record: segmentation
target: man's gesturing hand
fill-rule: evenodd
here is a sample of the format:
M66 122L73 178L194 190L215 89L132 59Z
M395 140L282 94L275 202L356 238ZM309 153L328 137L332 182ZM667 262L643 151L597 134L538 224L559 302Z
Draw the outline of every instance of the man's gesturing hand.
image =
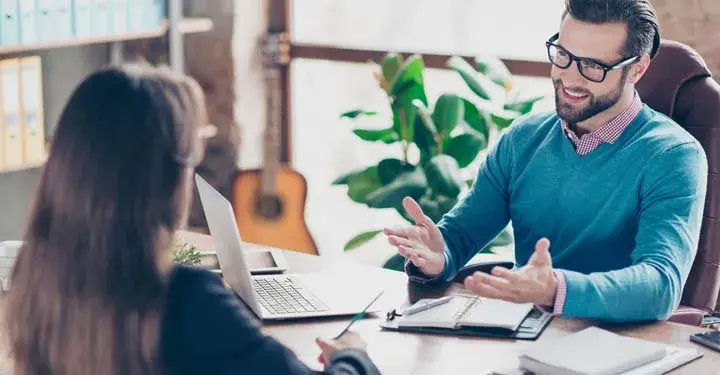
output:
M391 229L387 227L384 231L388 238L388 242L397 248L399 254L409 259L422 272L427 276L434 277L440 274L444 268L444 257L443 253L445 244L442 235L437 226L429 217L425 215L417 202L409 197L403 199L403 206L408 214L415 222L415 226Z
M495 267L492 271L492 275L478 272L465 279L465 287L471 291L481 296L519 303L532 303L545 306L550 306L554 305L556 295L557 281L554 274L549 250L550 242L544 238L537 242L535 251L525 266L516 270L511 270L501 267Z

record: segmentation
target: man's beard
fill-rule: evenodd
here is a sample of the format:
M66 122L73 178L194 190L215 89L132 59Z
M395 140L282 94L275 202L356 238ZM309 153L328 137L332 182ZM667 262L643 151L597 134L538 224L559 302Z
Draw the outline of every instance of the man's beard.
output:
M574 125L590 118L610 108L618 102L622 95L625 84L627 80L627 71L624 71L622 78L617 86L610 92L604 95L596 97L590 92L586 90L570 88L573 91L578 91L588 95L586 104L579 108L567 103L561 101L563 87L560 79L554 80L556 109L559 117L569 124Z

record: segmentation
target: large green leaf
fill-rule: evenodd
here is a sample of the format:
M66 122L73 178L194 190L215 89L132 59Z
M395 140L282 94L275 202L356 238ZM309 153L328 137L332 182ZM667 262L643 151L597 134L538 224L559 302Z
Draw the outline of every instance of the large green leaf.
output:
M490 54L480 54L475 57L475 62L479 71L486 76L492 81L498 85L508 89L512 88L512 74L502 60L495 56Z
M521 114L526 114L532 111L534 104L540 100L544 99L544 96L538 96L520 101L510 103L506 103L504 107L507 110L515 111Z
M454 56L449 59L447 63L448 67L457 72L472 91L480 97L486 100L490 100L494 97L493 88L494 83L482 74L479 74L463 57Z
M426 128L434 137L439 131L432 114L428 108L421 101L417 100L413 100L412 104L415 108L419 117L423 124Z
M344 113L339 117L344 118L354 119L361 116L374 116L378 114L378 112L364 110L360 109L355 109L357 110L352 110Z
M415 170L398 175L392 182L387 185L383 186L367 195L366 200L366 204L372 208L394 208L401 204L402 199L407 196L417 198L423 194L427 188L427 180L421 168L416 168Z
M518 112L507 110L496 110L490 114L491 121L501 130L506 128L510 126L515 119L520 116L520 113Z
M368 168L357 168L359 169L354 169L344 173L337 177L331 184L332 185L343 185L348 184L351 178L365 171Z
M464 168L473 162L476 158L479 152L487 146L486 140L481 133L472 133L468 132L451 137L446 141L443 148L445 153L453 157L457 162L460 168Z
M432 221L436 223L440 221L444 214L451 210L457 202L457 198L453 198L440 194L438 194L432 190L428 190L418 201L418 203L421 207L423 211Z
M420 164L424 164L428 160L437 153L437 144L435 140L435 136L430 132L422 119L420 115L415 118L414 142L417 146L420 152Z
M414 138L414 123L417 111L413 106L404 106L397 104L392 106L393 116L393 128L396 133L400 135L400 139L411 143Z
M410 164L395 158L389 158L381 161L377 164L379 178L382 184L386 185L393 181L396 177L404 172L412 171L414 168L414 166Z
M378 190L382 185L378 173L377 166L372 166L357 174L349 178L348 185L348 196L354 201L360 203L366 203L368 195Z
M354 129L353 133L363 140L372 142L381 141L387 144L390 144L398 141L399 139L397 134L393 128L386 129Z
M404 267L406 260L407 259L398 254L395 254L388 258L383 265L383 268L396 271L404 271Z
M466 99L463 99L464 105L464 120L467 125L479 132L486 138L484 139L489 139L489 129L487 117L486 113L481 113L478 108L475 104Z
M456 197L460 192L465 184L464 180L457 161L449 155L441 154L433 157L425 167L425 173L427 177L428 185L432 188L435 193L445 195L451 197Z
M350 251L359 247L371 240L378 234L382 232L382 230L373 230L371 231L367 231L359 234L355 236L346 243L344 247L344 252Z
M410 88L416 85L423 87L424 83L423 73L424 67L424 63L421 56L416 53L405 60L398 73L390 83L391 91L390 89L390 94L397 97ZM428 103L425 99L424 103Z
M388 53L383 59L380 64L383 77L389 85L394 80L401 68L403 64L403 59L401 55L396 53Z
M437 100L432 114L432 118L438 130L438 132L444 135L449 135L462 120L464 112L463 108L464 106L463 99L454 94L444 93Z

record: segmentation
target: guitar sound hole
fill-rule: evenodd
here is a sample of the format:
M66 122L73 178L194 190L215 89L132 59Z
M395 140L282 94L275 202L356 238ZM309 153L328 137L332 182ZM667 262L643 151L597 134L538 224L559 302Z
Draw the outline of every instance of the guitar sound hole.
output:
M280 198L276 196L261 196L257 201L257 211L266 219L270 220L274 220L278 219L281 215L283 211L283 204Z

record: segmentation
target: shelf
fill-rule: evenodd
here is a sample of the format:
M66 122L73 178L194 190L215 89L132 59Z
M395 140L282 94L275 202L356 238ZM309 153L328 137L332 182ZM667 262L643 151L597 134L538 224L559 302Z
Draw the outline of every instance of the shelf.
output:
M24 165L11 167L1 168L0 169L0 175L28 170L35 169L42 167L45 163L46 160L41 160L43 161L33 163L29 163Z
M153 30L115 34L111 34L100 36L75 38L67 40L52 41L20 45L16 45L0 46L0 55L58 48L114 42L118 42L134 40L156 38L165 35L168 31L168 25L165 21L161 26ZM213 24L209 18L186 18L180 21L179 27L182 34L186 34L206 32L212 30Z

